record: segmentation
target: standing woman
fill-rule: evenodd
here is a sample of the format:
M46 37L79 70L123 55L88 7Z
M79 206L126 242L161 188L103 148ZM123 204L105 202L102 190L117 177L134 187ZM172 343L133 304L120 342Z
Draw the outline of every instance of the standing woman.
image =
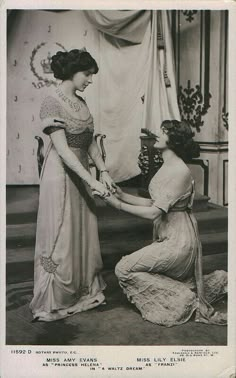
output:
M191 210L194 196L194 182L189 169L184 161L199 156L199 146L192 140L193 134L188 124L184 122L174 121L163 121L155 146L161 151L164 163L151 181L149 187L150 199L132 196L117 189L117 196L108 197L105 201L120 210L145 218L153 220L154 227L153 232L153 243L133 253L122 258L116 267L115 272L119 280L120 285L130 301L139 309L144 319L157 324L167 326L177 325L186 322L195 311L197 321L214 324L226 324L225 314L216 313L210 304L225 294L227 289L227 273L223 271L216 271L203 278L202 271L202 253L196 220Z
M96 191L102 197L109 195L108 189L113 191L113 182L109 176L96 143L93 137L94 128L92 116L83 98L77 95L77 91L84 92L87 86L92 83L92 76L98 72L97 63L85 49L79 50L75 49L68 52L58 52L52 58L51 67L55 77L62 81L55 91L45 98L41 106L40 115L43 126L43 132L49 136L51 141L45 158L40 179L40 191L35 254L34 289L34 295L30 306L35 320L51 321L67 317L75 313L93 308L103 303L105 299L103 292L106 286L101 275L102 261L99 243L96 211L92 192ZM101 173L102 183L93 178L89 170L89 154Z

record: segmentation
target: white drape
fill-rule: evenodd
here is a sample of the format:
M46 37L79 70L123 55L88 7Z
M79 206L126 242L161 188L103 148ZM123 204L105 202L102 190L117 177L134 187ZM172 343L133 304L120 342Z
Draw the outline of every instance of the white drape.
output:
M174 68L174 63L171 38L168 20L166 11L161 11L160 23L162 28L164 44L163 48L158 48L158 11L152 11L151 20L151 25L152 23L149 45L149 57L147 65L148 72L145 93L145 102L143 112L143 118L142 127L146 128L154 132L154 133L158 131L163 120L170 119L180 119L179 109L178 108L176 90Z
M138 166L138 156L140 152L140 142L141 128L144 127L154 132L158 130L162 121L166 119L179 119L179 112L177 104L173 59L170 34L166 11L135 11L85 11L86 16L100 32L99 92L99 104L100 114L99 124L96 131L106 134L105 145L107 156L106 164L112 176L116 182L124 181L139 174L140 170ZM158 38L160 38L160 29L161 29L164 46L160 49L158 45ZM171 86L166 87L168 79ZM144 95L144 104L141 100ZM166 77L163 76L166 70Z

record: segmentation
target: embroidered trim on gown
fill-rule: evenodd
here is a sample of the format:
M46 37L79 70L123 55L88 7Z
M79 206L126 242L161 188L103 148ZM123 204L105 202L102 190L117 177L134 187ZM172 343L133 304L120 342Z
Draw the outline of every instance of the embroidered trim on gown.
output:
M194 196L194 184L193 180L188 190L183 186L181 195L175 190L178 179L169 176L161 168L150 182L149 191L154 205L163 210L162 219L154 221L153 234L153 243L133 253L122 258L116 267L115 272L119 280L119 284L130 301L139 309L143 318L151 322L168 327L184 323L196 312L195 320L200 322L226 325L226 314L215 313L211 303L225 295L227 291L227 273L223 271L216 271L203 277L202 272L202 250L198 232L197 222L191 210Z
M101 304L105 298L103 292L106 286L100 273L103 267L98 236L98 230L95 204L89 187L72 171L62 161L52 143L50 143L44 162L40 179L40 191L36 238L34 278L34 295L30 305L34 318L45 321L50 321L66 317L78 312L85 311ZM93 137L93 119L85 103L81 101L81 107L88 112L88 116L85 120L74 118L65 110L57 99L49 95L44 101L41 108L40 115L42 121L58 117L66 122L59 128L64 128L68 145L84 167L89 171L88 149ZM55 126L46 126L43 130L47 135L56 130Z

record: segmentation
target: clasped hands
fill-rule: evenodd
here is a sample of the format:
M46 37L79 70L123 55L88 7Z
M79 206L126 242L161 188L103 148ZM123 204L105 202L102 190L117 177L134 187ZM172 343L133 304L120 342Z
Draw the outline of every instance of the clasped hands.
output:
M100 181L94 180L93 184L91 186L93 195L96 195L103 199L110 196L110 195L115 193L116 191L116 185L112 179L109 175L107 171L103 171L101 172Z
M112 206L116 208L120 208L120 203L119 198L121 198L122 193L123 193L121 189L116 185L107 172L103 172L101 176L101 182L97 181L96 180L96 185L93 185L92 191L93 195L97 195Z

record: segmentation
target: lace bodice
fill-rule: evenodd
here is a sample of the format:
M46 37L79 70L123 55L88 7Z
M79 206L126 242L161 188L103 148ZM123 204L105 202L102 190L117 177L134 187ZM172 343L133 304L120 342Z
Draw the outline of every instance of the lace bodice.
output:
M43 132L48 135L60 129L65 129L65 133L67 141L69 147L74 148L79 148L87 150L91 143L93 138L93 133L94 129L93 118L85 102L81 98L81 109L85 115L87 112L87 117L85 118L80 117L80 112L78 112L78 117L76 118L71 115L62 105L57 99L52 96L47 96L44 100L41 107L40 112L40 117L43 122ZM54 125L54 120L59 119L65 122L59 126Z
M86 130L94 132L93 118L85 102L81 98L81 109L84 108L87 110L87 118L83 119L80 115L80 112L78 112L78 118L73 117L62 105L55 97L51 96L47 96L44 100L41 107L40 112L40 116L41 120L52 119L57 117L65 121L67 133L74 134L78 134Z

